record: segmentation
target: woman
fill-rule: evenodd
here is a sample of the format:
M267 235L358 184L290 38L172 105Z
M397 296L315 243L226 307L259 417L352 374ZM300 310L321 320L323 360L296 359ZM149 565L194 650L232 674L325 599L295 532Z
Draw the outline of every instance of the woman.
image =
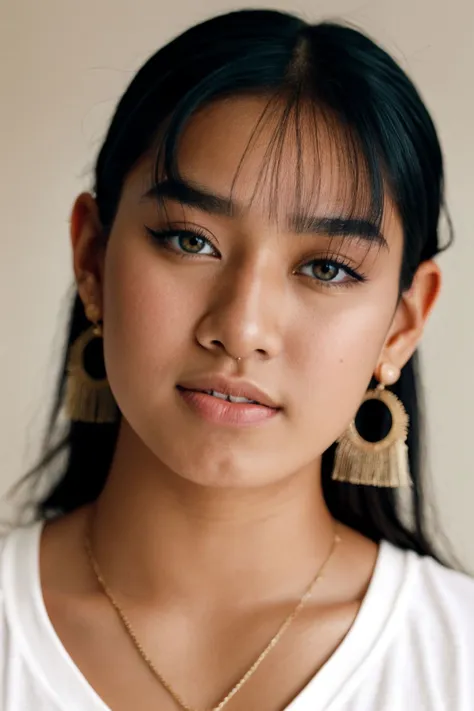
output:
M435 128L413 84L385 52L357 31L337 24L310 25L288 14L247 10L222 16L190 29L150 58L132 81L118 106L96 164L94 194L79 194L73 206L70 231L77 288L48 449L36 473L46 468L57 476L37 508L36 522L10 531L1 548L2 710L136 711L185 709L383 711L474 708L474 585L469 578L442 565L426 533L420 463L419 381L416 375L416 351L440 288L438 224L443 201L443 164Z

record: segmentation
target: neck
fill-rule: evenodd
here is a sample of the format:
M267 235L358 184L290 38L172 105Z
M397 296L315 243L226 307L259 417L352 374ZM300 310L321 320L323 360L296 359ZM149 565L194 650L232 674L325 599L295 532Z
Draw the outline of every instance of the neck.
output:
M94 507L91 530L92 547L106 581L121 593L153 602L169 599L195 605L226 600L243 602L253 600L270 601L277 596L303 589L315 574L330 550L334 537L334 522L325 504L320 485L320 462L314 463L282 481L260 488L212 488L193 483L170 471L147 452L129 428L124 428L119 437L116 453L105 488Z

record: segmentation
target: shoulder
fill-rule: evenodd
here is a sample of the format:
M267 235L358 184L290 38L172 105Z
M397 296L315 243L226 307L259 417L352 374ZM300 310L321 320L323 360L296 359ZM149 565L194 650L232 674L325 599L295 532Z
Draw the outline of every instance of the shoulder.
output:
M26 579L32 570L36 568L38 556L38 543L44 522L36 521L26 525L4 528L0 532L0 599L2 607L2 614L8 614L9 601L18 598L18 589L24 596Z
M22 640L19 630L29 613L31 601L37 591L35 587L39 572L39 543L43 522L36 521L31 523L2 529L0 533L0 689L1 687L1 674L5 674L5 665L11 665L12 659L17 657L18 646Z
M0 530L0 600L3 606L3 602L5 583L5 573L4 575L5 567L5 561L7 553L7 549L10 541L15 535L16 528L4 528Z
M474 580L467 575L444 567L433 559L402 550L384 541L381 548L376 589L376 605L372 607L371 613L388 605L389 609L384 619L378 643L374 646L371 658L371 673L380 679L380 687L386 695L398 699L399 704L387 708L471 710L474 706Z
M404 607L406 623L403 634L412 646L421 654L423 649L431 663L452 670L456 667L474 669L474 579L468 575L445 567L430 557L418 555L412 552L398 552L406 559L407 583L405 587L405 602Z
M4 685L6 681L6 668L11 657L12 637L11 625L9 621L8 604L8 591L10 575L11 563L9 559L11 558L9 551L12 543L17 536L17 528L8 530L2 529L0 536L0 686Z
M416 578L415 582L419 597L417 601L420 605L428 605L434 610L447 615L454 620L462 619L464 623L471 624L471 630L474 636L474 579L468 575L445 567L430 557L417 556L415 565L416 573Z
M443 610L447 608L455 614L470 613L474 616L474 578L464 572L460 572L443 565L430 556L424 556L411 551L401 549L384 540L381 547L381 556L384 560L386 568L398 567L403 573L403 578L408 593L410 606L416 607L423 606L426 612Z

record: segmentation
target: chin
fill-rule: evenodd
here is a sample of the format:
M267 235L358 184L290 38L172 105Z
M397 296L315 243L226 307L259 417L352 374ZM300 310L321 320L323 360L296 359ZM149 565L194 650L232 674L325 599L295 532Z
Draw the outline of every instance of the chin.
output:
M249 488L258 487L270 482L266 481L262 475L262 471L258 472L248 467L243 467L237 462L226 462L225 464L218 460L207 459L204 465L200 466L196 461L179 462L174 470L180 477L194 484L201 486L220 489L231 488Z
M186 451L162 453L157 452L157 456L164 462L169 470L188 482L201 486L219 489L232 488L256 488L273 484L287 476L287 472L281 470L281 464L270 460L267 452L259 457L257 450L239 452L238 446L230 448L228 444L223 452L222 446L213 451L213 447L208 445L204 449L199 447L189 447Z

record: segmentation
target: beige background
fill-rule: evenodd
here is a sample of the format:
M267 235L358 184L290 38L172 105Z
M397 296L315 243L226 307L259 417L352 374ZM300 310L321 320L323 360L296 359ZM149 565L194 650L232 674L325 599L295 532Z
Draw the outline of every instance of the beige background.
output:
M174 0L170 3L157 0L0 0L0 154L1 158L0 213L0 496L34 461L53 390L65 325L65 295L72 278L68 238L68 213L76 192L89 188L89 172L116 101L137 68L158 46L189 25L212 14L242 6L226 0ZM473 446L474 354L474 237L472 224L474 154L472 133L474 125L474 4L472 0L378 0L364 3L357 0L301 0L297 2L260 0L258 6L298 10L308 19L336 17L347 18L374 35L400 61L417 83L437 123L446 156L449 202L458 240L450 252L439 259L445 275L442 298L428 326L423 348L430 434L429 460L442 521L461 559L474 571L474 481L472 461ZM2 503L1 512L10 514L12 504Z

